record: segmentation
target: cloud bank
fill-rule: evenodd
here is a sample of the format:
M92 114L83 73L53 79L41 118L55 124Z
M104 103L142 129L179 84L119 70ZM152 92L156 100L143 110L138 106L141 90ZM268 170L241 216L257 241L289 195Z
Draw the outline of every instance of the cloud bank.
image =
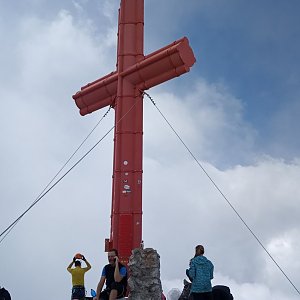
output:
M103 114L104 110L84 118L80 117L71 97L81 86L113 70L115 66L115 28L110 27L96 28L93 19L74 18L75 12L63 9L51 18L41 18L32 14L24 16L17 21L10 35L4 30L6 23L1 17L1 34L7 36L7 43L1 46L1 104L3 113L0 122L2 142L1 153L1 195L0 208L1 230L26 209ZM182 288L181 283L196 244L201 243L205 245L207 255L215 264L215 284L229 284L235 299L296 299L296 293L183 146L150 102L145 97L144 136L144 221L143 234L146 247L155 247L161 256L161 273L165 291L175 288ZM297 186L300 176L299 155L288 161L270 154L260 147L257 128L245 120L246 105L223 81L212 82L200 76L195 76L188 91L182 92L161 87L149 91L161 110L217 185L296 285L300 286L298 255L299 249L299 205L300 195ZM103 244L109 234L113 136L109 135L91 155L73 171L22 220L0 246L0 252L3 259L0 274L0 285L6 287L14 298L21 298L26 290L26 297L33 299L43 294L43 299L69 297L71 284L66 268L75 252L82 251L94 266L86 276L86 288L95 288L103 265L106 261ZM104 120L100 127L77 157L78 158L111 128L114 116L112 111ZM113 23L112 9L107 1L103 5L103 16ZM84 1L74 2L74 11L84 16Z

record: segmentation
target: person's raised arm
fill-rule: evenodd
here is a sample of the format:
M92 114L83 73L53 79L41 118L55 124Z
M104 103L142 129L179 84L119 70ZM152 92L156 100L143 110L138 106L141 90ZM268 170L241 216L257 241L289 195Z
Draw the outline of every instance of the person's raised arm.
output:
M122 272L120 273L119 267L119 263L118 263L119 261L117 255L115 258L116 262L115 260L116 268L115 266L114 276L115 282L120 282L126 274L126 268L124 267L121 268Z
M196 268L194 263L192 262L194 261L191 261L189 270L188 271L188 277L192 279L193 280L195 278L196 274Z
M213 276L214 270L214 266L211 262L211 268L210 275L210 279L213 279L215 277Z
M100 280L97 286L96 297L94 297L94 300L99 300L100 298L100 294L103 288L106 278L105 276L101 276Z
M91 269L91 265L90 264L83 255L82 257L82 260L86 263L87 267L83 269L85 269L87 271Z
M73 264L74 264L76 259L74 258L76 257L74 257L72 262L68 265L67 270L70 272L71 269Z

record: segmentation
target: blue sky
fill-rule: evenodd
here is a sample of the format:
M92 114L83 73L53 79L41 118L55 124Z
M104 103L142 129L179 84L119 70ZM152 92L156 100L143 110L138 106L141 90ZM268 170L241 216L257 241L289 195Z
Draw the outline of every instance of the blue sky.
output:
M244 117L258 132L257 146L260 150L291 160L297 153L299 145L295 136L297 125L295 120L299 110L299 48L299 22L298 18L299 4L296 0L287 2L281 1L191 1L186 10L178 8L183 4L178 1L170 10L169 14L179 21L173 26L172 22L160 33L167 40L170 35L173 39L177 36L188 35L194 48L199 63L188 78L183 79L188 81L195 76L201 76L210 82L223 82L235 96L241 100L244 106ZM280 147L273 149L268 147L269 142L289 144L289 150ZM162 10L158 17L160 25L167 12ZM160 31L156 26L152 33ZM295 117L291 118L292 113Z
M299 94L299 30L299 1L285 1L145 0L145 55L184 36L188 36L197 61L189 73L148 91L165 115L249 225L259 236L267 248L299 288L300 284L298 255L300 248L299 213L300 194L298 187L300 176L300 160L298 132L300 107ZM0 48L0 93L2 113L0 120L1 154L0 231L26 209L104 113L105 109L81 118L71 96L82 86L114 70L116 57L116 40L118 0L45 1L41 0L1 1L0 34L2 41ZM299 297L224 201L178 141L147 99L145 99L144 122L144 220L143 235L146 246L155 248L161 254L162 278L165 291L182 287L184 272L196 244L203 243L207 250L206 254L215 264L215 284L229 284L237 300L256 299L293 300ZM86 279L87 288L96 286L101 268L106 261L102 242L109 235L112 161L112 135L99 147L20 222L0 246L1 257L5 257L0 274L0 284L10 290L14 298L22 298L25 287L31 299L44 292L51 298L69 297L71 280L65 269L74 254L81 250L91 262L93 267ZM112 112L105 119L77 158L94 144L113 124ZM50 293L48 284L50 280L58 288ZM29 275L24 278L19 269Z
M180 8L183 2L175 1L176 4L171 6L170 10L161 10L158 16L158 26L151 33L159 32L167 40L170 35L174 38L188 34L199 62L189 77L183 80L189 81L196 76L203 77L210 82L222 82L243 103L243 118L257 130L258 134L256 145L260 151L265 152L290 160L296 156L299 148L299 142L295 137L297 126L297 116L299 112L299 38L300 32L298 15L300 7L299 1L189 1L189 5L185 5L185 9ZM166 14L174 18L166 29L158 30ZM280 147L281 144L289 144L289 149ZM269 147L269 143L276 144L275 148ZM181 83L173 82L173 86ZM149 22L154 21L149 17Z

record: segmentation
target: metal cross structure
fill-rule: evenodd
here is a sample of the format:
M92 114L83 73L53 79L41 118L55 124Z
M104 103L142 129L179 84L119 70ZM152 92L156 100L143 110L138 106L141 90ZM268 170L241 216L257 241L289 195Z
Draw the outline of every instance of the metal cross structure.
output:
M116 71L82 87L73 97L79 109L82 116L109 105L113 106L115 110L115 122L113 168L112 197L110 238L105 240L105 250L116 248L119 252L120 260L127 264L132 249L140 247L142 240L142 176L143 170L142 166L143 158L143 91L189 71L191 66L195 63L195 58L186 37L148 55L144 57L144 0L121 0L119 12L118 31L117 60Z

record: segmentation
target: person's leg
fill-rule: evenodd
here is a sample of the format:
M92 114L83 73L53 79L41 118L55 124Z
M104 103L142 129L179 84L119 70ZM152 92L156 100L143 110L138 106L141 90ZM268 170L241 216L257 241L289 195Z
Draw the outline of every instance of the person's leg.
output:
M100 295L99 299L102 300L109 300L109 292L106 290L105 290L101 292Z
M213 297L211 292L206 292L204 293L192 293L189 299L190 300L190 299L195 300L213 300Z
M75 289L73 286L72 290L72 294L71 299L74 300L80 300L80 297L78 293L78 288L75 287Z
M190 298L189 296L189 300L192 300L190 299L195 300L202 300L201 295L200 293L191 293Z
M109 296L109 300L116 300L117 299L118 291L116 289L112 289Z
M74 300L81 300L85 299L85 289L84 287L80 287L76 286L72 288L72 294L71 299Z
M79 292L79 298L80 300L84 300L85 298L86 292L84 287L82 287Z
M206 292L208 293L203 293L202 297L203 296L201 299L206 300L213 300L213 296L212 292Z
M111 288L113 292L114 290L113 296L111 296L116 298L109 298L109 300L112 300L121 298L125 296L125 290L124 286L121 283L115 282L113 284L112 282Z

